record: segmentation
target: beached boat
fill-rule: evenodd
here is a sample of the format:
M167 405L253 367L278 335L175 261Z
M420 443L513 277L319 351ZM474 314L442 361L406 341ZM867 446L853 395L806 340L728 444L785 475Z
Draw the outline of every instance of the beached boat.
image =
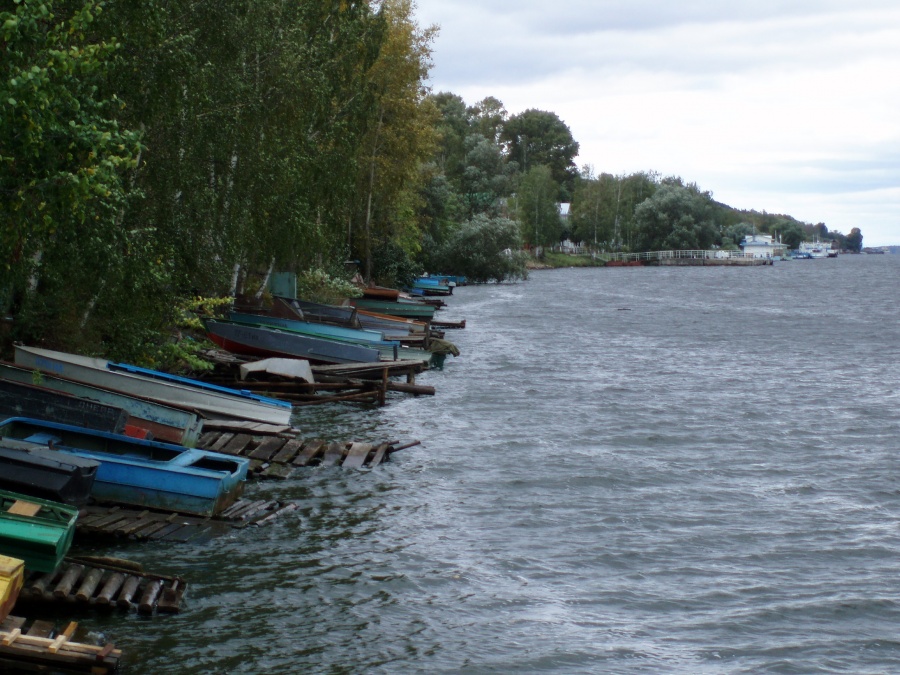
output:
M374 348L308 336L297 333L219 320L206 320L205 325L209 338L224 349L233 353L253 356L302 358L318 364L363 363L379 361L379 352Z
M455 284L452 285L447 281L441 279L428 277L419 277L414 282L412 287L413 291L421 291L423 295L440 296L444 296L451 295Z
M408 318L412 318L424 321L428 321L432 319L435 311L434 307L420 302L399 300L395 302L367 299L368 298L353 298L348 303L359 310L368 310L399 317Z
M0 555L0 624L4 621L9 614L15 604L23 585L24 577L24 561L4 555Z
M124 432L128 419L128 414L121 408L79 398L70 394L57 392L51 389L31 384L0 379L0 418L19 416L37 417L43 419L117 433Z
M357 311L354 307L322 304L308 301L277 296L274 300L270 313L281 318L305 320L346 326L353 328L361 328L360 323L357 318Z
M88 502L99 465L98 461L60 452L46 447L0 438L0 489L75 506L82 506Z
M76 381L163 403L170 403L198 410L208 417L228 417L284 425L289 424L292 408L290 404L279 400L151 370L105 360L32 347L18 345L14 348L16 365L38 369Z
M98 501L130 504L154 509L207 516L215 515L234 503L242 493L249 465L249 459L152 441L148 441L25 418L13 418L0 423L0 438L34 443L99 462L91 497Z
M395 301L400 297L400 290L377 286L370 286L362 289L363 297L368 298Z
M146 399L134 397L120 392L93 386L54 375L44 371L25 368L0 361L0 378L9 381L31 383L37 374L41 387L69 394L82 400L118 407L127 412L127 424L149 430L155 439L191 447L196 445L203 427L203 419L196 411L174 407ZM41 417L38 415L24 415L20 413L10 413L4 417L21 416Z
M11 492L0 491L0 554L23 560L26 570L45 572L54 572L70 548L74 533L78 510L74 507Z
M377 350L382 361L410 360L419 361L429 366L432 360L432 354L421 349L403 347L399 341L382 339L383 333L376 331L351 329L346 327L313 323L267 316L231 312L227 315L232 322L298 333L351 344L360 344Z

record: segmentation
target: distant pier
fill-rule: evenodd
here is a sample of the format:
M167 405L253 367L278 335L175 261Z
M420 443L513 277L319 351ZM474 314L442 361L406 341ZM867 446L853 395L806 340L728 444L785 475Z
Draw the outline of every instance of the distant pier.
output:
M626 266L761 266L773 264L774 258L756 257L737 251L711 250L669 250L634 253L597 253L597 260L603 260L608 267Z

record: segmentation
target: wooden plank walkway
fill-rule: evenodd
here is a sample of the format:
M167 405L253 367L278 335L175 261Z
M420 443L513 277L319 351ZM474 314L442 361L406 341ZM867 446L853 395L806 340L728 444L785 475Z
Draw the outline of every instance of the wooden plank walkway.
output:
M204 431L197 444L198 448L228 454L247 457L251 460L249 476L263 479L286 479L295 467L328 466L341 466L345 468L373 468L388 460L392 452L417 445L418 441L401 446L394 442L375 444L341 441L329 443L321 439L302 439L298 430L259 424L211 420L204 424Z
M103 609L135 610L141 615L151 615L156 612L172 614L180 612L181 601L188 585L182 578L145 573L140 565L122 560L86 557L82 558L66 558L57 570L51 573L32 572L26 578L18 600L18 604L37 603L57 603L72 604Z
M184 542L207 536L212 536L234 528L240 529L250 526L260 526L299 508L297 503L272 500L240 500L221 514L211 518L117 506L89 505L81 508L76 524L76 531L82 536L104 536L126 538L139 541L160 540Z
M55 625L46 621L35 621L26 629L27 619L10 615L0 625L0 671L5 671L4 663L27 670L41 672L51 671L82 672L97 675L107 675L117 671L122 652L111 643L104 645L94 645L73 641L78 627L77 623L71 622L59 633L55 632Z

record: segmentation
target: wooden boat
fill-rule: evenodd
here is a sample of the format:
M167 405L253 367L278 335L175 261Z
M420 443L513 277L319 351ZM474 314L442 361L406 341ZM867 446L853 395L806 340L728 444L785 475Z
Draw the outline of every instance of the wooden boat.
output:
M0 553L22 560L29 571L54 572L70 548L74 533L78 510L74 507L11 492L0 491Z
M23 585L24 577L24 561L4 555L0 555L0 624L4 621L9 614L15 604Z
M117 433L123 433L128 420L128 414L121 408L79 398L70 394L56 392L51 389L24 383L0 379L0 417L27 416Z
M249 465L249 459L152 441L134 439L129 437L25 418L13 418L0 423L0 437L41 445L99 462L91 497L98 501L127 504L167 511L206 516L215 515L233 504L242 493Z
M72 380L54 375L42 370L31 370L0 361L0 376L3 380L27 383L31 382L36 373L39 377L41 387L59 392L67 393L84 400L119 407L127 412L127 424L148 430L156 439L192 447L197 444L203 425L203 419L196 411L165 405L151 400L134 397L114 390L95 387ZM19 416L29 416L20 414L7 414L6 417Z
M368 310L399 317L419 319L425 321L432 319L435 311L434 307L423 303L399 300L395 302L368 299L366 298L356 298L349 301L350 305L360 310Z
M103 359L82 356L38 348L15 345L15 360L18 365L42 370L80 382L121 392L137 397L196 409L211 417L230 417L280 425L289 425L292 408L289 403L262 396L124 364L116 364Z
M400 290L377 286L370 286L362 289L363 297L367 298L391 301L396 301L400 295Z
M205 326L210 339L224 349L233 353L256 356L290 357L307 359L312 362L322 364L331 364L379 361L379 352L372 348L263 327L239 324L220 320L206 320Z
M424 295L441 296L452 295L453 287L448 282L433 278L427 277L419 277L413 284L413 290L420 290Z
M89 499L99 465L98 461L56 451L46 447L0 439L0 489L28 495L61 503L79 506L86 504Z

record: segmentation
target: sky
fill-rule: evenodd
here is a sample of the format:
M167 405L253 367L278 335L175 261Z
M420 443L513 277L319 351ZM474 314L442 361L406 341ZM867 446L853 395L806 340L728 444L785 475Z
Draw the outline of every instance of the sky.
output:
M900 3L893 0L537 0L415 0L418 25L440 27L433 46L432 91L452 91L471 105L490 95L500 100L511 116L530 108L554 112L568 125L580 147L577 166L591 165L596 173L626 174L643 170L678 176L711 192L716 200L737 208L787 215L848 234L853 227L861 228L865 246L900 245Z

